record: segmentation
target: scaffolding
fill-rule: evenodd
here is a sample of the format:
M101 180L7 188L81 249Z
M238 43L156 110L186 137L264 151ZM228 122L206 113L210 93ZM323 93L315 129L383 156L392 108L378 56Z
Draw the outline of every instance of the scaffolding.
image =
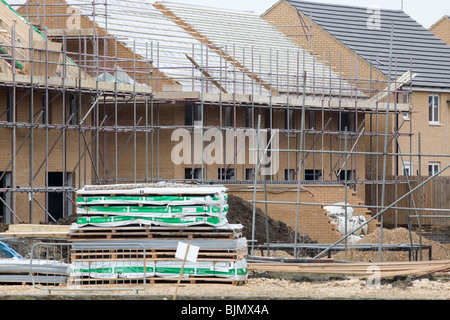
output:
M360 206L372 209L372 219L381 218L388 209L417 213L420 223L422 212L435 210L412 202L412 207L398 207L396 202L387 205L383 199L387 187L405 183L410 186L410 179L398 180L400 165L408 159L420 159L428 155L401 150L400 145L412 145L413 112L409 103L400 103L397 97L412 95L413 71L398 75L395 60L391 56L392 72L387 82L378 78L378 70L367 79L358 77L358 60L352 60L353 77L343 76L343 65L326 66L311 51L295 48L273 50L260 42L245 48L239 39L229 39L223 36L212 40L196 30L209 27L207 21L185 22L194 18L188 9L178 9L184 19L177 18L170 4L151 4L141 1L127 1L127 7L119 1L30 1L17 8L28 22L20 24L21 18L9 25L4 18L1 25L8 40L2 42L0 85L7 98L7 107L0 116L0 129L10 134L10 160L2 160L3 176L10 172L10 183L1 188L5 220L9 223L25 220L36 221L36 210L43 212L46 221L56 221L51 212L49 194L59 193L63 195L63 218L73 213L75 191L87 184L108 184L195 180L202 183L241 184L254 185L255 194L258 185L287 184L299 187L306 184L337 184L357 190L366 186L382 185L381 202L378 187L371 190L372 204ZM204 134L213 128L225 134L229 130L253 129L259 135L263 131L280 133L280 147L272 149L271 144L250 146L249 151L258 158L252 163L238 164L239 150L232 148L232 161L216 166L194 161L185 173L167 174L177 170L175 165L167 166L167 135L180 127L191 133L200 128L202 161L205 153ZM262 175L263 159L269 153L283 153L284 178L281 174ZM184 113L186 104L192 108L191 123L168 121L176 116L167 106L178 108L178 113ZM255 197L252 205L273 203L290 204L296 207L297 229L302 205L331 205L322 203L259 201ZM28 176L17 183L18 169L25 168L20 153L28 143ZM406 198L449 167L445 167L398 199ZM61 185L51 186L51 173L56 170L62 174ZM25 197L30 202L28 217L17 212L24 209L19 204ZM68 18L78 19L80 28L67 28ZM50 156L55 156L55 150L60 152L61 166L51 162ZM139 29L142 18L153 25L152 29ZM61 114L58 120L51 113L56 102ZM392 163L393 180L388 180L387 162ZM214 177L208 167L213 167L220 173ZM42 101L34 101L37 94L43 96ZM400 138L410 140L407 144L400 144ZM228 12L237 18L242 13ZM432 157L450 157L443 153ZM140 33L135 39L127 35ZM347 231L339 243L350 235ZM123 26L117 26L118 15ZM126 164L119 162L126 156Z

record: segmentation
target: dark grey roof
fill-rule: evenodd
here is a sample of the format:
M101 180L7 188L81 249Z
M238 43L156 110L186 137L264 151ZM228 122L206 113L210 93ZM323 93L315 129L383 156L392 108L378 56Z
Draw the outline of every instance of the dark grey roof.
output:
M303 1L285 0L306 16L311 16L312 20L367 61L375 64L379 57L380 71L387 76L389 75L389 57L391 26L394 25L393 59L393 73L396 64L398 77L410 69L418 75L413 81L414 87L425 87L450 88L450 47L431 32L402 11L381 9L381 29L368 29L367 22L373 13L366 7L360 7Z

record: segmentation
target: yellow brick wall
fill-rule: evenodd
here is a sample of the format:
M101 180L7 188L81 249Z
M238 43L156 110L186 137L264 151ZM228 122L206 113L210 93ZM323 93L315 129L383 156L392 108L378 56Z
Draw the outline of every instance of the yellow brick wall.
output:
M45 172L63 172L63 144L62 131L57 129L48 129L48 150L46 146L46 128L35 128L33 132L33 161L34 187L45 188ZM29 123L30 96L17 89L17 106L16 119L19 124L16 130L16 149L15 174L16 186L21 187L30 186L30 128L20 128L20 123ZM78 186L79 182L91 183L91 169L90 160L86 159L86 167L83 160L81 176L77 166L79 157L79 136L77 131L67 130L66 135L66 171L70 172L76 168L73 178L74 186ZM12 172L11 162L12 158L12 128L0 128L1 139L0 140L0 167L8 172ZM63 124L63 103L62 96L50 91L54 99L50 106L50 124ZM16 192L16 216L23 221L30 221L29 212L30 204L27 193ZM0 121L6 121L6 89L1 88L0 93ZM34 105L33 112L36 118L42 106L42 91L36 90L34 96ZM43 210L37 203L33 203L34 222L45 221L45 214ZM46 201L43 193L36 193L34 196L39 203L45 207ZM91 141L91 132L86 132L86 140ZM42 124L42 116L36 123ZM68 115L68 103L66 103L66 114ZM86 125L92 124L88 118ZM80 147L84 149L84 142ZM47 159L47 149L49 154Z
M334 72L341 75L345 79L356 86L366 94L372 95L388 86L387 77L380 72L366 61L315 23L307 16L301 13L305 29L301 26L302 24L297 10L285 1L281 1L261 16L267 21L288 37L302 48L316 55L317 59L326 66L331 66ZM373 136L363 140L364 150L374 152L384 152L384 140L382 135L385 133L385 114L381 112L371 116L367 114L364 119L365 121L365 131L375 133L379 137ZM375 179L376 174L381 175L383 169L381 157L373 156L371 162L368 156L365 161L366 164L364 177ZM387 162L387 173L393 174L393 163L390 157ZM391 132L394 124L394 117L390 115L389 126L389 132ZM393 151L392 143L387 151ZM359 195L364 198L362 194Z
M405 121L401 131L405 132L409 132L411 125L414 134L411 140L412 150L410 147L410 140L406 137L400 138L400 148L402 152L407 153L411 150L416 155L419 150L419 132L421 137L420 141L422 154L428 154L445 155L450 154L450 147L448 143L450 135L449 128L450 123L449 112L449 105L447 101L450 100L450 93L414 92L412 99L413 110L410 121ZM440 118L439 124L429 124L429 95L436 94L439 96L440 108L439 118ZM423 156L421 159L421 167L422 175L428 175L428 166L429 162L439 162L441 169L450 163L450 157L443 157ZM407 157L402 158L405 161L411 161L415 164L413 168L415 174L417 174L419 160L417 156L410 159ZM401 174L402 163L400 158L400 173ZM450 175L448 170L442 175ZM402 117L400 117L400 124L403 122Z
M190 164L175 165L171 158L172 149L180 142L171 140L172 132L179 126L184 126L184 104L154 104L153 109L153 116L155 128L153 135L153 171L151 167L152 152L151 145L152 134L148 133L147 137L148 149L148 178L173 179L184 179L184 168L191 168ZM136 160L134 155L135 143L133 132L118 134L117 152L120 157L118 167L118 179L126 179L133 182L134 174L134 165L136 161L136 178L141 181L145 178L146 170L145 164L146 134L142 132L136 133ZM322 170L324 181L337 180L335 173L344 165L344 158L336 154L331 155L311 152L307 155L304 165L304 169L311 170ZM115 133L100 133L100 149L104 156L106 167L100 166L101 177L115 178L115 146L116 142ZM307 154L309 150L344 150L344 139L335 135L321 134L317 132L307 134L305 139ZM133 104L121 109L118 113L118 126L132 126L134 119L142 119L139 126L145 126L145 105L137 104L135 116ZM298 166L298 153L290 152L279 152L279 168L278 175L271 178L284 181L285 169L293 169L296 173ZM220 108L216 106L204 106L204 123L206 128L216 128L220 126ZM323 112L323 121L321 112L317 112L316 118L317 130L321 130L322 124L327 122L331 118L331 125L326 130L338 131L338 113ZM285 133L279 133L280 149L298 150L300 146L300 132L288 138ZM365 163L363 155L349 157L347 161L347 170L357 170L357 178L362 179L365 175ZM238 180L245 180L245 169L253 167L251 163L254 159L249 159L249 142L246 140L246 149L241 151L246 153L246 165L225 163L232 169L236 169L235 173ZM205 179L218 179L218 169L224 166L218 164L204 165ZM274 128L283 129L285 113L279 111L274 111ZM238 107L236 111L236 127L242 129L244 108ZM293 128L300 129L301 113L298 109L294 117ZM366 136L359 140L356 151L364 151L366 146ZM114 121L114 106L109 106L106 110L107 114L113 116L107 125L112 125ZM356 140L354 135L348 139L348 151ZM364 198L363 188L358 188L359 195ZM225 143L226 137L225 130L220 130ZM259 110L255 109L255 127ZM151 126L150 118L151 108L148 112L149 126ZM202 167L201 162L196 162L198 168ZM222 109L222 120L226 117ZM211 142L205 142L205 148ZM329 175L333 168L333 176ZM361 116L357 121L362 122ZM104 117L103 113L100 118Z
M442 18L432 26L430 27L430 31L432 32L439 38L446 43L450 45L450 19L446 16Z

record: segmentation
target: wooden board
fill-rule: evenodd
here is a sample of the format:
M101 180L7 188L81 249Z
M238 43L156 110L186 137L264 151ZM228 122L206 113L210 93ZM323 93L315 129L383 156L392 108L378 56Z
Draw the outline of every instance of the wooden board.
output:
M248 267L248 271L288 272L297 273L326 274L340 274L357 276L361 278L367 277L374 273L375 267L381 277L388 277L400 275L423 275L440 272L450 272L450 260L444 260L442 261L410 262L393 262L371 263L316 263L301 264L265 263L249 263Z
M6 232L0 233L0 237L15 237L34 238L32 237L41 238L51 238L66 239L69 231L70 226L66 225L51 225L29 224L11 224Z
M67 233L69 231L70 227L69 225L54 225L34 224L13 224L9 225L7 233L26 232L45 232L49 233L54 232L65 232Z

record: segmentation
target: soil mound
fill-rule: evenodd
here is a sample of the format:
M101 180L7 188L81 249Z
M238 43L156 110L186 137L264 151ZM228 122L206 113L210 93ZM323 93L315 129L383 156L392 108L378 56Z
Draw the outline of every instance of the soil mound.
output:
M239 197L232 195L228 195L228 203L229 207L227 217L230 224L242 224L244 236L251 241L252 237L253 205ZM285 222L275 220L269 217L268 218L268 223L269 239L271 243L277 242L280 243L293 243L295 239L295 231L284 223ZM255 240L257 240L257 244L262 244L267 242L266 231L266 215L260 209L256 208L255 213ZM306 235L302 235L298 234L298 242L303 243L312 243L313 241Z

